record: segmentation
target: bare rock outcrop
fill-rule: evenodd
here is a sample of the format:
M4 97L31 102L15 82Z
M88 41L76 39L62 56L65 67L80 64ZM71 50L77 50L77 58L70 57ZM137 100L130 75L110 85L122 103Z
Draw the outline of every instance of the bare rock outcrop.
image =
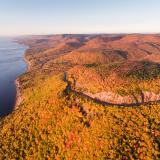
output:
M83 93L83 94L88 96L94 99L96 99L100 101L113 104L117 104L117 105L121 104L125 104L129 105L134 104L141 104L149 102L159 101L160 99L160 94L156 94L152 92L144 91L142 91L142 94L138 95L132 95L122 96L116 93L110 92L101 92L94 94L86 92Z
M147 91L143 91L144 98L144 102L150 102L159 101L160 99L160 93L158 94L156 94L152 92Z

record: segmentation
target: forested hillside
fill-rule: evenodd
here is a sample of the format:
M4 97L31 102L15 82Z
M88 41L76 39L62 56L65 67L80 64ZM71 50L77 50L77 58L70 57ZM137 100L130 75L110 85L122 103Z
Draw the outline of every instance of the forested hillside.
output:
M28 72L21 76L18 80L20 84L20 90L22 101L11 114L5 117L0 120L0 159L83 159L99 159L128 160L133 159L148 160L153 159L158 160L160 157L160 86L159 82L160 80L160 35L135 35L70 35L38 36L28 37L17 40L22 43L30 46L25 55L25 59L29 65ZM105 101L107 104L100 103ZM113 103L116 105L109 105Z

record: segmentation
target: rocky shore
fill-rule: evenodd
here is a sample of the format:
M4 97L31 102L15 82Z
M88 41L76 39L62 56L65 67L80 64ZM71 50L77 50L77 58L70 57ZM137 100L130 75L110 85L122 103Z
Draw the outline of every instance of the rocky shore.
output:
M22 98L20 88L20 83L18 77L15 81L16 89L16 101L14 109L15 108L16 109L21 103L23 99Z

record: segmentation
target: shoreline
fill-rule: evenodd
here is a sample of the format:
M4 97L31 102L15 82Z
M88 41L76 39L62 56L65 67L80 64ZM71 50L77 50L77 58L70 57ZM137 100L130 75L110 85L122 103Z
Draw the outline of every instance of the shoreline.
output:
M14 110L17 109L17 108L20 104L22 101L22 97L20 91L20 84L19 79L18 77L15 81L16 89L16 97L15 101Z
M26 64L26 71L17 77L15 81L14 82L16 86L16 96L15 103L13 107L13 110L16 110L21 103L22 103L23 99L22 95L21 94L21 84L19 80L19 77L24 74L25 74L30 71L31 67L31 65L30 60L29 62L26 58L26 55L25 55L29 47L24 51L24 53L22 58Z

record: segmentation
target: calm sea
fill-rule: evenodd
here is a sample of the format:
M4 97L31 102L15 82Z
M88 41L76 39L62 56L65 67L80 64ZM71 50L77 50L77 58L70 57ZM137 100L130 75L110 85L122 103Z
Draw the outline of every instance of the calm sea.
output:
M0 38L0 116L4 116L10 113L11 113L14 108L14 106L16 98L16 87L14 82L18 76L19 76L25 72L27 67L23 59L23 57L24 53L27 48L27 47L14 42L13 39L9 38Z

